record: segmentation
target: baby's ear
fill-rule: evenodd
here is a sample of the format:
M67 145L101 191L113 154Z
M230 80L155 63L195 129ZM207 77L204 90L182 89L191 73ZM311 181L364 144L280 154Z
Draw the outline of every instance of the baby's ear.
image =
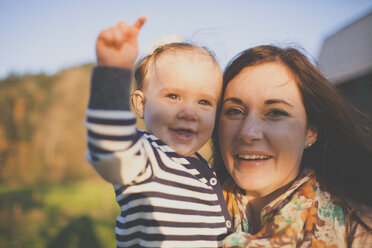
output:
M140 90L136 90L133 94L132 99L134 107L134 108L139 117L143 119L144 117L145 99L144 93Z

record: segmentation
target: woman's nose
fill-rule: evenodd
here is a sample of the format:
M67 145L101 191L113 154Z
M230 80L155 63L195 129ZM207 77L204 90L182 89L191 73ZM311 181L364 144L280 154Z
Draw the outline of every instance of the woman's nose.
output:
M259 117L256 116L252 114L253 115L249 115L244 119L240 129L239 136L239 138L244 140L247 144L248 143L260 140L263 138L263 125L259 118Z

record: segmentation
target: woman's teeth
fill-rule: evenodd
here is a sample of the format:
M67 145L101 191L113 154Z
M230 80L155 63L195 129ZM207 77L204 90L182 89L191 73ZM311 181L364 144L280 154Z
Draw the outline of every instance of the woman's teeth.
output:
M263 155L248 155L238 154L238 158L240 159L251 160L265 160L271 158L271 156Z

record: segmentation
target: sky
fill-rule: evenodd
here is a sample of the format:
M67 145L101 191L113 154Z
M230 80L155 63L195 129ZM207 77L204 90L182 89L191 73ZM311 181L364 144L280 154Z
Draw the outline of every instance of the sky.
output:
M194 42L207 47L215 53L221 67L225 67L229 60L239 52L253 46L265 44L273 44L281 46L295 46L306 50L307 56L316 61L324 39L338 31L345 26L372 11L372 0L189 0L185 1L177 0L11 0L0 0L0 79L10 74L41 73L53 74L60 70L85 63L95 62L95 40L102 29L115 25L118 21L123 20L131 24L141 15L146 15L148 19L139 36L140 57L151 49L158 39L170 35L180 35L183 40Z

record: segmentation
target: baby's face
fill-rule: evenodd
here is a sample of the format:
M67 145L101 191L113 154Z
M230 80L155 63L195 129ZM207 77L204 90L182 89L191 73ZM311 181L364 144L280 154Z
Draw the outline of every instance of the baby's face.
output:
M146 82L143 93L145 97L144 112L144 119L147 130L152 133L168 145L179 154L185 156L193 156L209 139L213 130L215 121L216 110L222 87L222 74L220 69L213 61L210 57L197 51L185 51L176 53L167 53L158 58L156 62L156 73L152 72L149 76L150 79Z

